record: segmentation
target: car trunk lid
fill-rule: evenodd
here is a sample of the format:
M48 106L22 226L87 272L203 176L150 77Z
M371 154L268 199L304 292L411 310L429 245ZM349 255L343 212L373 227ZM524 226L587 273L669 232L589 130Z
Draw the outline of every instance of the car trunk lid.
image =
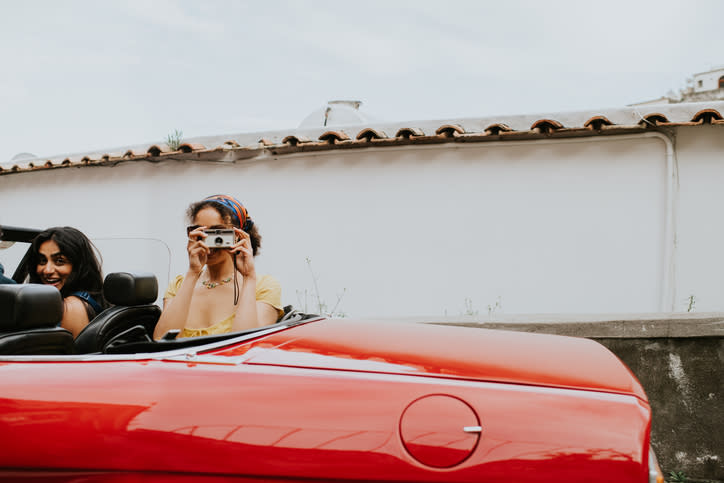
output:
M364 321L343 319L325 319L297 326L233 348L215 351L215 355L244 356L245 363L338 370L415 375L598 391L634 395L646 401L642 387L625 365L605 347L589 339L508 331L395 322Z

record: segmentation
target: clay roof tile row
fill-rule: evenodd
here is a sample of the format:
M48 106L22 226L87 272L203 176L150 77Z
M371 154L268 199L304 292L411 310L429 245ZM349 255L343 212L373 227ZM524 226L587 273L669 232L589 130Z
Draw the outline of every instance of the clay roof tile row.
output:
M0 175L77 166L107 165L125 161L159 161L163 159L218 161L233 161L255 157L265 151L275 155L288 153L374 146L402 146L412 144L429 144L459 142L501 141L519 139L535 140L550 137L567 137L633 133L653 129L681 126L714 125L724 125L724 102L721 110L708 107L696 111L692 116L682 117L679 111L653 112L643 115L634 110L639 122L633 123L616 124L603 114L591 116L577 126L567 126L561 121L550 118L535 119L527 129L513 129L507 123L493 122L488 124L478 123L483 128L467 129L459 123L442 123L433 132L428 128L413 126L404 126L397 128L393 137L389 137L384 130L371 127L362 128L352 139L344 130L328 130L319 135L316 141L301 133L287 134L279 143L267 138L261 138L254 144L241 145L236 139L228 140L211 149L199 142L183 142L174 151L167 144L154 144L144 150L128 149L119 154L104 153L95 155L87 154L73 160L69 157L53 160L35 159L24 165L17 164L0 166ZM670 120L673 115L677 120Z

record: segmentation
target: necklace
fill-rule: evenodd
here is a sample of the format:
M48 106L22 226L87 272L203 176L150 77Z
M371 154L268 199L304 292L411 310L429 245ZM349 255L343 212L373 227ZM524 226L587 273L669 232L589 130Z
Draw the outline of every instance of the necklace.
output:
M212 289L216 287L227 283L231 281L233 277L229 277L227 278L222 280L218 282L211 282L210 280L206 280L202 281L202 285L209 289Z

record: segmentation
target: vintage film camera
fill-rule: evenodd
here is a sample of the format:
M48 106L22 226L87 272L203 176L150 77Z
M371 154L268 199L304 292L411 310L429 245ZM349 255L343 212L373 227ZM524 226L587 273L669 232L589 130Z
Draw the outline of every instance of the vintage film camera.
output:
M211 248L228 248L234 245L235 241L235 234L233 229L207 229L205 232L207 236L206 239L206 244Z

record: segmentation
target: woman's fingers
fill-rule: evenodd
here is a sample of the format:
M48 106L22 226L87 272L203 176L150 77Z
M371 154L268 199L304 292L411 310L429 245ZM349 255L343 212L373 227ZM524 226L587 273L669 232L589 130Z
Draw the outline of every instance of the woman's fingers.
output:
M245 240L250 241L250 237L249 234L238 228L234 227L234 231L236 236L237 242L238 243L239 243Z
M205 240L207 236L205 232L206 226L200 226L187 234L188 235L189 241L188 246L189 254L193 247L202 247L208 255L210 248L205 244Z
M187 248L190 256L193 253L204 253L208 254L210 252L210 248L202 241L197 241L189 240Z
M233 253L237 253L242 252L248 254L252 254L250 237L247 233L242 230L238 228L234 227L234 229L237 239L236 243L229 249Z
M243 246L238 246L230 250L233 253L242 253L248 256L253 256L253 250L250 248Z
M188 233L188 236L190 241L203 241L208 236L205 232L206 227L204 226L200 226Z
M189 240L187 246L190 268L196 270L200 270L206 262L207 257L210 251L209 247L205 243L204 241L207 235L204 231L205 227L199 227L188 233Z
M237 254L241 255L236 260L236 268L244 277L254 273L254 265L253 248L251 244L251 239L248 233L235 227L234 230L238 241L230 248L230 254Z

